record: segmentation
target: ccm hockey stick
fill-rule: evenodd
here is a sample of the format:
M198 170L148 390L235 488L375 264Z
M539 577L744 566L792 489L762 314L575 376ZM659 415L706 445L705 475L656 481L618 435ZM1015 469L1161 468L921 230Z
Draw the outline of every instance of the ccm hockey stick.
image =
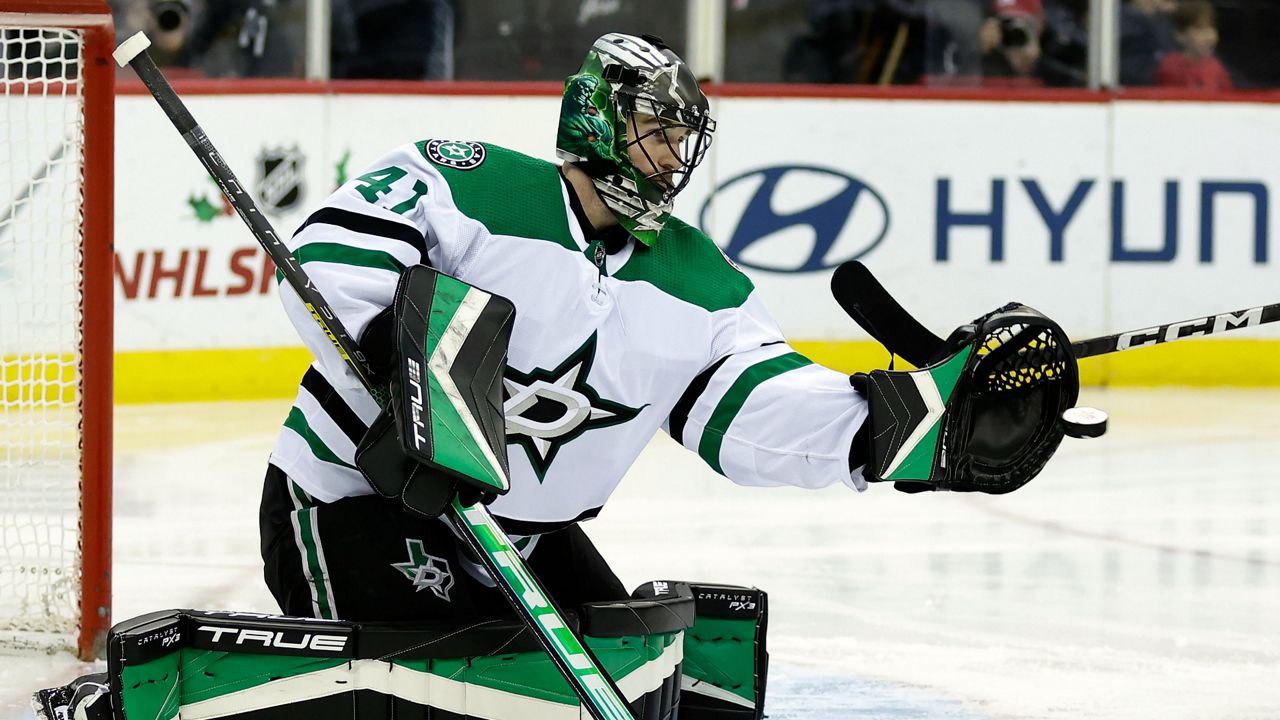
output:
M1073 342L1072 349L1077 358L1089 357L1142 347L1146 347L1193 337L1198 337L1280 321L1280 303L1276 303L1177 322Z
M483 503L466 506L455 496L449 507L449 516L477 557L481 559L500 590L529 627L594 720L634 720L622 693L567 623ZM368 361L285 244L279 238L251 198L145 50L151 44L141 31L122 43L113 54L118 64L132 67L253 234L344 359L371 393L373 389Z
M891 351L917 367L923 367L935 359L945 342L925 328L900 305L860 261L842 263L836 270L831 281L833 297L854 320ZM1280 303L1276 303L1113 334L1073 342L1071 347L1076 358L1090 357L1196 337L1200 337L1280 321Z

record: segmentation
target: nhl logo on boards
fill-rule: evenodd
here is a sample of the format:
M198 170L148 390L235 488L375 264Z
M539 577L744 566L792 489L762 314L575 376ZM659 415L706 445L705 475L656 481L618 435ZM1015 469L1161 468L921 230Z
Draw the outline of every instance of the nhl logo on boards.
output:
M469 170L479 166L484 162L486 155L485 147L478 142L431 140L426 147L426 152L428 159L437 164L460 170Z
M303 167L305 158L296 145L289 148L267 148L261 151L257 157L258 181L258 197L265 209L273 214L281 214L298 205L304 197L304 182Z

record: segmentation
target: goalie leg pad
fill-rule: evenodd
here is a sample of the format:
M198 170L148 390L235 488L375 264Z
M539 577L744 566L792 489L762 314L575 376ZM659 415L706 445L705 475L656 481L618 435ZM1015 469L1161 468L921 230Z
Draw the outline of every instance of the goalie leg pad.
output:
M760 589L738 586L690 583L696 603L696 621L685 637L683 673L679 717L683 720L758 720L763 717L768 663L766 644L767 622L767 594Z
M529 629L520 622L495 619L468 624L359 623L245 613L169 610L142 616L113 626L108 641L109 704L100 700L89 706L100 714L79 718L56 713L85 681L37 693L37 697L55 698L47 720L135 720L141 718L207 717L257 719L306 717L310 720L359 720L413 717L482 717L498 720L580 717L579 701ZM638 591L633 600L586 604L567 618L582 629L587 645L617 682L637 719L672 720L677 707L684 636L693 620L694 600L689 586L672 582L663 594Z

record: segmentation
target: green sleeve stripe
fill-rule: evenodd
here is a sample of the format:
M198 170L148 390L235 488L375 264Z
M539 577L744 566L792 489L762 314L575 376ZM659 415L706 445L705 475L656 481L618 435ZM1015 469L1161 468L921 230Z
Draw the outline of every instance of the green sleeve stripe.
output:
M720 453L725 434L750 395L760 384L779 375L812 364L811 360L796 353L790 352L752 365L739 375L714 409L703 431L698 448L698 453L709 466L720 474L724 474L720 461Z
M301 410L293 406L284 424L286 428L290 428L304 439L313 454L320 460L351 469L356 469L341 459L330 449L324 443L315 433L309 425Z
M298 248L294 253L299 263L304 265L310 262L324 262L389 270L398 274L403 272L405 266L391 254L380 250L372 250L335 243L309 243Z

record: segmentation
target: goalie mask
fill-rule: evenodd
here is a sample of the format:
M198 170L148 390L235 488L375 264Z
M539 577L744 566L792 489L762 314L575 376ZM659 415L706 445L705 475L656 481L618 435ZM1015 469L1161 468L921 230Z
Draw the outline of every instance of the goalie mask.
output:
M557 156L579 165L590 177L601 199L630 234L646 245L653 244L669 216L675 195L687 184L691 173L704 157L714 129L708 102L687 65L658 38L611 33L596 40L578 73L566 79L557 135ZM663 167L642 142L656 137L676 161L677 168ZM647 159L644 169L631 160L634 151Z

